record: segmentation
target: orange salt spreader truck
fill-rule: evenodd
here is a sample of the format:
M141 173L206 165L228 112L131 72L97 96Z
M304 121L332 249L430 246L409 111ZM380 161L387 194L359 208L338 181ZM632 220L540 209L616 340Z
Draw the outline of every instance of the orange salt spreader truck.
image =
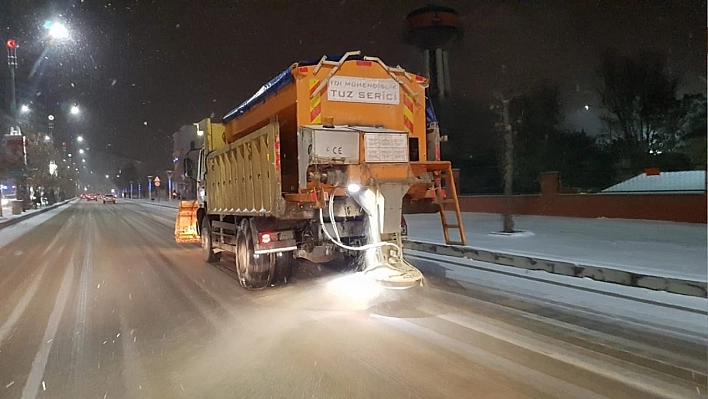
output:
M264 85L258 92L225 116L221 122L205 119L197 124L197 134L204 137L203 147L191 149L200 152L197 164L187 157L183 160L185 175L197 181L198 197L197 201L181 201L175 231L177 242L201 242L204 260L216 263L224 252L234 253L239 283L247 289L265 288L277 279L288 279L294 258L304 258L316 263L330 262L338 251L359 265L360 270L385 287L402 289L420 285L423 279L421 272L404 260L401 239L402 213L440 213L446 242L465 245L465 239L450 162L440 160L440 137L432 110L426 106L427 79L396 67L390 67L378 58L363 56L357 50L340 56L296 63ZM448 224L443 210L449 203L456 213L456 223ZM458 229L459 242L451 242L449 229Z

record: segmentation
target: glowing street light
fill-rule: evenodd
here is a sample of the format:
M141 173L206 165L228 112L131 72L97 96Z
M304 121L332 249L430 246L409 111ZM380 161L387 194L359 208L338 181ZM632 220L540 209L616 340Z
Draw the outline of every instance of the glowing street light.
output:
M80 113L80 109L79 108L76 104L72 106L70 112L73 115L78 115Z
M47 21L43 26L49 31L48 33L51 38L61 40L70 38L69 31L67 27L63 23L55 21Z
M83 138L82 136L78 136L77 139L78 142L83 142Z
M199 123L193 123L193 124L196 128L197 132L197 136L201 137L202 136L204 135L204 131L200 129Z
M84 149L79 149L79 153L82 154L84 154L85 150L84 152Z
M108 179L111 177L108 175L106 175L106 178Z
M25 104L23 104L20 109L21 113L28 113L30 110L29 106Z

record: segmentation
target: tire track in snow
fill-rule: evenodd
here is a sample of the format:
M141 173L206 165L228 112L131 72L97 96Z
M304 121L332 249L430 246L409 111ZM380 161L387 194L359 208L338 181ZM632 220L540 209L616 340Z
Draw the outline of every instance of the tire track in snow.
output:
M33 298L39 288L43 274L51 261L46 261L41 265L39 269L34 275L33 280L18 303L14 308L12 312L4 324L0 328L0 346L10 333L14 326L24 313L27 307ZM57 233L51 242L46 248L42 254L45 255L55 246L62 234L62 232L67 230L73 222L73 216L68 223Z
M77 305L75 311L75 321L73 331L76 331L76 337L72 341L72 353L75 360L70 363L75 370L73 374L73 381L74 392L80 392L81 374L81 370L86 369L84 352L87 340L89 337L90 321L88 315L88 296L89 288L93 279L92 267L93 259L94 242L92 238L95 233L95 229L93 225L93 214L89 211L87 216L88 220L88 229L83 229L80 242L86 243L86 252L80 273L78 285L78 296ZM87 230L92 232L92 234L88 234Z
M66 304L71 292L71 287L73 283L74 267L74 257L72 255L63 277L62 282L43 337L40 348L35 357L32 363L32 367L22 393L22 399L35 399L39 391L40 383L42 386L43 390L47 390L43 380L44 372L47 362Z
M45 262L40 268L38 272L35 275L32 282L20 300L17 304L5 323L0 328L0 347L12 330L14 326L23 314L27 307L38 290L42 277L49 262Z

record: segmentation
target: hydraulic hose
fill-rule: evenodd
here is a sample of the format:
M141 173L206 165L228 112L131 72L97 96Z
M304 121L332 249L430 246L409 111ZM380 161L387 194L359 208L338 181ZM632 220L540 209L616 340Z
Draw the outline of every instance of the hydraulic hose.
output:
M364 251L370 249L379 248L385 246L391 246L396 247L400 254L401 249L398 245L393 243L384 241L382 242L368 244L358 247L354 247L343 244L342 242L332 237L328 231L327 231L323 216L322 207L319 210L319 217L323 232L324 232L328 239L338 246L344 249L354 251ZM336 235L339 237L336 224L333 218L331 216L331 223ZM330 215L333 215L333 207L332 203L334 201L330 199Z
M331 197L328 208L329 210L330 223L332 224L333 230L337 241L341 243L341 238L337 229L334 214L334 208L333 204L334 202L333 197Z

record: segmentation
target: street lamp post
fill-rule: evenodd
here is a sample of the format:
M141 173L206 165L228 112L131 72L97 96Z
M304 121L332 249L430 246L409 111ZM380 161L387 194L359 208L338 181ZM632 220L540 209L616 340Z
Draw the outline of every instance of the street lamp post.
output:
M11 112L12 117L15 118L17 110L15 79L15 72L17 68L17 44L16 40L11 38L6 41L7 59L10 75Z
M173 171L169 170L167 170L166 173L168 177L168 194L169 202L172 202L172 191L173 193L172 187L172 183Z
M148 180L148 199L151 200L152 198L152 180L153 176L151 175L149 175L147 176Z
M133 186L134 182L132 181L129 182L130 186L130 199L133 199Z

